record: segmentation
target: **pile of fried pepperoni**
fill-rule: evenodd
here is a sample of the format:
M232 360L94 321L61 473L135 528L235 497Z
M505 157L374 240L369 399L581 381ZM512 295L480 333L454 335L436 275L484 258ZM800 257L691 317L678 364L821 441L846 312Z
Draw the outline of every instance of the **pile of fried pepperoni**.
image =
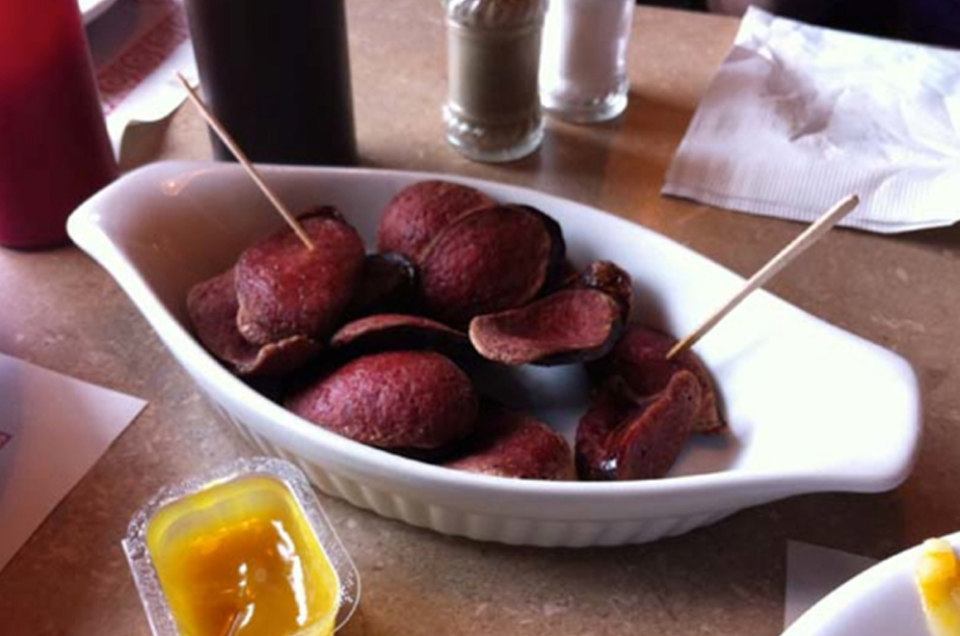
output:
M702 363L689 351L667 362L665 355L676 340L664 333L630 322L635 298L630 276L613 262L597 261L578 271L567 259L562 229L552 217L530 206L497 202L475 188L437 180L414 183L400 191L384 209L377 236L378 253L366 254L361 236L329 205L305 211L298 219L315 246L309 250L290 229L280 229L245 250L231 269L191 288L186 303L196 336L208 351L240 377L279 378L279 400L290 410L321 427L370 446L460 470L514 478L608 480L644 479L665 476L692 434L714 434L724 429L712 380ZM562 436L531 414L510 409L479 393L470 374L480 364L525 365L585 364L593 385L592 398L576 432L575 453Z

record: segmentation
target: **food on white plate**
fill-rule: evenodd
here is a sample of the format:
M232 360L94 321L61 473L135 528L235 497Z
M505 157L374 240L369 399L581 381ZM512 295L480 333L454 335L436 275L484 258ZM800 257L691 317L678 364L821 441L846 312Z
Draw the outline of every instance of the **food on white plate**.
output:
M340 216L334 208L327 206L317 208L300 217L300 224L315 245L313 249L306 248L289 228L282 228L243 251L236 263L235 285L239 306L236 325L244 338L255 344L264 345L295 336L321 339L329 336L340 323L361 279L365 255L363 242L356 230Z
M602 260L592 262L569 282L568 286L576 288L580 287L596 289L612 296L620 305L624 323L628 322L633 313L635 300L634 295L632 278L627 272L614 263Z
M359 442L380 448L395 450L433 450L448 446L464 438L473 430L478 410L478 398L471 381L457 365L442 355L427 351L397 351L362 356L311 383L291 395L284 403L291 411L322 427Z
M479 316L472 319L469 328L470 341L480 355L490 360L510 365L533 364L545 366L591 361L604 356L617 341L632 312L633 302L632 280L628 273L609 261L596 261L579 273L563 260L563 280L559 289L517 309ZM563 244L562 235L558 243Z
M609 351L622 331L623 324L621 306L613 296L595 289L582 288L578 289L564 289L519 308L473 318L469 327L470 341L480 355L489 360L510 365L533 364L547 366L589 361L601 357Z
M638 396L618 377L611 378L593 397L590 407L578 425L575 448L578 473L583 480L619 480L660 478L669 471L693 431L693 424L702 402L702 390L696 377L688 371L680 370L672 376L664 390L649 396Z
M356 441L388 451L466 471L526 479L618 479L647 479L666 475L691 434L723 430L712 379L694 353L687 352L668 362L665 358L674 338L629 321L634 304L631 276L610 261L595 261L579 273L568 260L561 227L546 213L526 205L499 204L475 189L435 180L408 186L387 205L378 231L379 254L365 254L359 234L331 207L316 207L300 219L316 248L308 249L288 227L279 230L244 250L231 270L193 286L186 304L198 340L238 376L271 376L270 396L308 421ZM596 388L576 433L575 454L562 436L530 414L497 406L478 407L492 397L477 391L470 374L486 365L560 365L586 362Z
M960 563L950 543L942 539L929 539L922 545L922 552L916 567L916 581L929 629L933 636L960 636Z
M189 291L187 299L187 310L198 339L213 355L225 363L239 376L275 376L287 374L299 368L312 358L322 347L319 342L303 335L296 335L263 345L257 345L244 338L237 326L238 304L235 287L235 269L231 268L226 272L196 285Z
M368 254L364 260L361 280L355 290L346 314L352 319L379 313L407 313L416 309L419 304L418 291L417 268L411 260L402 254L390 252Z
M424 350L434 350L454 358L462 359L470 355L472 350L466 334L434 320L420 316L401 314L374 314L351 322L343 326L331 337L330 345L333 349L355 353L371 353L383 351L407 349Z
M446 467L480 474L527 479L558 480L571 480L576 478L571 449L563 437L532 415L488 404L483 408L475 430L460 446L454 458L442 463Z
M498 205L471 211L441 229L422 252L418 259L422 297L428 313L453 326L466 326L474 316L520 307L532 301L542 290L559 264L555 240L543 219L543 215L526 207L514 205Z
M419 181L404 188L394 196L383 211L379 225L377 246L380 252L396 252L416 261L418 256L441 229L471 210L496 204L492 198L474 188L441 180Z
M589 365L590 373L601 382L611 377L620 377L633 392L640 396L650 396L664 390L673 376L681 370L690 371L698 380L703 394L700 407L693 422L693 430L699 433L715 433L724 429L725 425L719 413L716 392L710 375L696 354L688 350L668 361L665 356L677 342L675 338L650 327L634 324L627 329L609 355Z

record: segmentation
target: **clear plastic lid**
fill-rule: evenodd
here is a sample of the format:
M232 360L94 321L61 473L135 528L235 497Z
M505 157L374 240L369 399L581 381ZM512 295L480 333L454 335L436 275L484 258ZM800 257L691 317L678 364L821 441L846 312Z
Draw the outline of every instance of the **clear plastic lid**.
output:
M353 562L328 519L303 473L289 462L273 458L260 457L235 461L192 479L161 489L133 516L122 544L154 636L181 636L170 602L162 587L161 580L148 539L151 525L158 513L178 502L218 486L254 477L265 477L275 480L286 487L316 538L338 580L338 601L334 629L339 630L352 616L359 602L361 590L359 575Z

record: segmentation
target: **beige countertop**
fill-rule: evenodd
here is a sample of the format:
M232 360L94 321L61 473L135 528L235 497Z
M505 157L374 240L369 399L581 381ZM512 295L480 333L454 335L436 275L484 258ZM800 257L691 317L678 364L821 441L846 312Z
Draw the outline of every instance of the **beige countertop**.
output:
M960 350L954 327L960 302L960 228L889 237L837 229L770 286L776 294L834 324L901 353L916 366L924 391L925 431L918 464L904 486L884 495L808 495L744 511L716 525L654 544L612 549L550 550L477 543L410 527L324 496L323 502L358 564L364 587L361 609L345 633L349 636L475 635L778 634L782 624L786 540L795 539L881 558L930 536L960 530L960 401L956 363ZM145 398L150 405L60 505L0 575L0 633L11 636L51 634L144 635L150 633L118 542L133 511L160 486L254 451L213 412L112 279L77 249L66 248L37 254L0 250L0 350L70 375ZM658 196L665 170L702 93L730 45L738 23L734 19L656 9L637 9L630 53L631 103L624 116L609 124L581 128L550 121L542 150L521 162L497 166L470 163L444 144L439 110L445 92L444 33L439 2L426 0L349 0L351 51L358 140L364 165L470 175L529 186L606 209L654 229L743 274L749 274L801 230L796 224L735 213ZM126 168L162 158L209 158L209 145L200 118L187 106L163 124L138 129L138 155L126 161Z

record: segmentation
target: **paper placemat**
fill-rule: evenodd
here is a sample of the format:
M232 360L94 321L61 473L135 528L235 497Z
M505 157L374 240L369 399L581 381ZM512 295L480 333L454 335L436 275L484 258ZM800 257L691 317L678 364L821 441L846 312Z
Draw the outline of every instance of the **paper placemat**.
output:
M0 353L0 570L4 567L60 501L75 485L146 405L144 400L93 385L37 366Z

